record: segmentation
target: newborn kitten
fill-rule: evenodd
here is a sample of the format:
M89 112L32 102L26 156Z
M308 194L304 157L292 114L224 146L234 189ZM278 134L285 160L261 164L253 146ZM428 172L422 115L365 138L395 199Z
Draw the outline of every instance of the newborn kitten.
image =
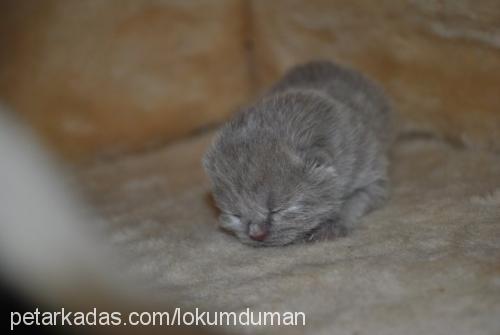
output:
M312 62L292 69L266 94L254 104L240 111L219 132L204 158L204 166L212 184L214 198L221 211L220 222L222 227L234 233L243 243L255 246L278 246L306 240L325 239L345 234L359 219L362 215L382 204L387 195L387 151L391 137L389 104L379 87L357 72L339 66L330 62Z

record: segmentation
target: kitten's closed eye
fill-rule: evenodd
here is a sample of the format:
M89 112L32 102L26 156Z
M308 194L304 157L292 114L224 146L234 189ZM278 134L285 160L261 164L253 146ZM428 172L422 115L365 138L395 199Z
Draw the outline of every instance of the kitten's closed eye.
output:
M241 222L241 217L236 214L232 214L224 213L220 215L219 220L221 227L228 230L236 230L240 228L241 228L242 223Z
M270 211L269 212L270 215L274 215L278 214L284 209L280 208L277 208L279 209L275 209Z

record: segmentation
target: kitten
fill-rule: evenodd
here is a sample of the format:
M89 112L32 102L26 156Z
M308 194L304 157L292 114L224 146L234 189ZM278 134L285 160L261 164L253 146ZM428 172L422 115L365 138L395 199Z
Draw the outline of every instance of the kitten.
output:
M243 243L255 246L278 246L303 241L327 239L344 234L353 227L363 214L381 205L387 197L388 180L387 173L387 151L391 140L390 107L380 88L359 73L330 62L311 62L292 69L266 94L254 104L238 112L219 132L204 158L203 163L211 182L215 201L221 211L220 225L237 236Z

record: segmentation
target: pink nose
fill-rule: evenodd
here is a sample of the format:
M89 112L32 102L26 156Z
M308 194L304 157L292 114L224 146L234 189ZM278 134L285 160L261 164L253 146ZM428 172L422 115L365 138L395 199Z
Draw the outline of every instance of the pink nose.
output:
M263 224L258 224L254 223L249 226L249 230L248 235L249 235L251 239L258 241L262 241L267 237L268 233L268 229L267 225Z

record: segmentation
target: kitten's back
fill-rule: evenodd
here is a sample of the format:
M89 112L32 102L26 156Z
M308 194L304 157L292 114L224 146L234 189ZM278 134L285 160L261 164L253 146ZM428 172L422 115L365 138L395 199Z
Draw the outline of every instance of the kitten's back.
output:
M349 107L357 113L352 117L359 117L363 122L367 122L377 135L377 136L382 143L389 143L392 136L387 130L390 123L390 105L386 98L382 88L371 80L360 73L351 69L336 64L328 61L315 61L300 65L295 67L288 71L282 79L269 91L269 95L284 92L290 90L302 90L300 89L316 90Z

